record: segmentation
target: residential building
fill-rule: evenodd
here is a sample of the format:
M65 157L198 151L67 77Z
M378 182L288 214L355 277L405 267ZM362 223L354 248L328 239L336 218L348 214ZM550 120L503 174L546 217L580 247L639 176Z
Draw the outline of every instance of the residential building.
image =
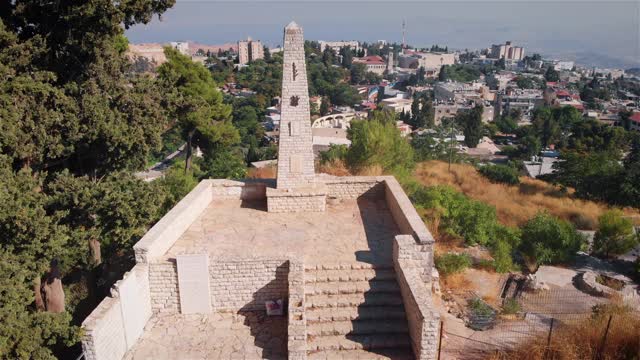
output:
M450 53L434 53L428 52L428 53L409 50L404 50L406 51L398 56L398 65L400 68L411 69L416 69L422 67L425 69L427 77L434 77L438 75L440 68L444 65L452 65L456 63L456 54Z
M353 63L359 63L365 65L367 71L375 73L379 75L383 74L387 66L385 60L380 56L377 55L373 56L367 56L360 58L353 58Z
M476 82L472 83L448 82L438 82L434 88L434 96L437 101L448 102L465 103L471 101L478 101L483 99L483 89L484 85Z
M332 49L337 55L342 47L349 47L353 50L359 51L360 47L358 41L353 40L351 41L319 41L320 51L322 52L328 47Z
M512 46L511 41L508 41L504 44L492 45L490 55L491 58L499 59L512 60L522 60L524 57L524 50L522 47Z
M397 113L401 113L403 112L407 113L411 113L411 109L412 99L405 99L401 97L397 97L395 98L390 98L381 100L380 105L382 103L383 109L387 109L392 110Z
M573 61L556 61L553 66L556 71L560 71L565 70L563 71L568 71L572 70L575 65L575 62Z
M250 37L246 40L242 40L238 42L238 65L245 65L249 62L264 58L264 48L261 42L253 40Z
M522 119L529 121L534 109L543 105L544 101L542 90L524 90L518 89L509 91L505 94L499 97L501 108L501 113L508 113L512 110L519 110L522 115Z

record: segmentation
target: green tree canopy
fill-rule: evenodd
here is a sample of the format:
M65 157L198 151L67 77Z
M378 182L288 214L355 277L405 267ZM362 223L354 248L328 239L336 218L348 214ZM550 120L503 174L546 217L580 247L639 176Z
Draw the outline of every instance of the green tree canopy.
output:
M483 135L483 126L482 121L483 105L476 105L473 109L459 113L456 117L456 121L463 131L465 138L465 145L471 148L477 147Z
M158 68L159 77L167 89L173 90L170 99L172 112L182 130L184 138L187 144L186 155L185 172L191 165L193 149L196 145L203 148L208 148L231 145L239 141L238 133L231 123L231 107L223 102L222 94L218 90L209 71L204 66L195 63L187 56L180 54L177 50L167 47L164 51L168 61Z
M396 170L401 170L412 169L414 165L413 160L413 150L410 145L401 135L395 124L395 114L384 111L376 111L371 120L353 121L348 131L348 137L351 141L351 146L348 151L347 156L347 162L349 166L355 169L361 169L375 165L381 166L385 172L392 172Z
M539 265L548 264L554 264L566 262L573 258L581 248L584 242L584 238L580 235L570 223L559 219L545 212L541 212L527 222L522 228L522 234L520 250L525 257L527 265L530 271L534 271Z

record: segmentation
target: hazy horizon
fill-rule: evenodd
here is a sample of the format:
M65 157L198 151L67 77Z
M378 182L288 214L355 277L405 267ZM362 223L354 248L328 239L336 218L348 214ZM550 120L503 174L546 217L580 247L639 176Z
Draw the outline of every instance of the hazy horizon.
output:
M293 19L305 29L305 38L311 40L345 40L402 42L401 23L405 20L407 29L406 40L408 44L425 48L437 43L452 49L479 49L509 40L516 45L525 47L525 54L541 53L547 56L600 66L625 67L640 66L640 1L567 1L561 2L539 1L404 1L384 2L359 0L341 1L330 0L302 1L270 1L266 0L236 1L177 0L176 5L162 16L162 20L154 19L150 24L135 26L126 32L131 42L164 42L186 40L209 44L231 43L249 36L271 46L282 44L282 28Z

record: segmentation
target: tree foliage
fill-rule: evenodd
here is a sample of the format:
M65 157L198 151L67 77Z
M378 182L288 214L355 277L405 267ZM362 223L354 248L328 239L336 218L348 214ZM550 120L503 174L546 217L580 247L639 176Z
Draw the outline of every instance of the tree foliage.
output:
M351 141L351 145L347 153L346 159L349 166L355 169L361 169L376 165L382 167L383 171L390 172L400 169L404 170L413 168L413 150L409 144L401 135L395 124L395 114L384 111L376 111L371 120L353 121L348 131L348 137Z
M598 255L607 258L611 256L621 255L629 251L638 245L638 239L635 233L631 219L625 218L623 213L619 210L610 210L599 216L599 226L594 238L593 248L593 252Z
M465 138L465 145L471 148L477 147L483 135L483 125L482 121L483 105L476 105L473 109L459 113L456 117L456 121L463 131Z
M534 271L539 265L564 263L573 258L582 247L585 239L580 235L570 223L559 219L545 212L541 212L527 222L522 228L522 237L520 249L526 259L527 264L530 270Z

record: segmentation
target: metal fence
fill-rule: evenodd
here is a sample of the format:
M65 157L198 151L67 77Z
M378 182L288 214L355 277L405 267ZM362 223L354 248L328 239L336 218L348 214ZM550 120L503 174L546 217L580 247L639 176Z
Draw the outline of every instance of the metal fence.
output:
M640 324L640 312L617 305L618 311L602 311L602 305L609 304L614 305L608 299L594 297L575 290L554 290L531 293L521 293L517 298L504 300L510 302L511 314L501 313L497 307L493 307L494 311L483 310L478 314L471 313L459 322L443 323L441 327L442 344L439 359L463 358L468 359L500 359L523 358L514 356L514 351L528 351L527 359L557 359L561 352L572 351L581 354L579 358L602 360L606 350L619 345L615 342L622 336L627 336L639 333L637 328ZM580 349L566 349L571 346L573 337L585 337ZM640 337L635 348L640 350Z

